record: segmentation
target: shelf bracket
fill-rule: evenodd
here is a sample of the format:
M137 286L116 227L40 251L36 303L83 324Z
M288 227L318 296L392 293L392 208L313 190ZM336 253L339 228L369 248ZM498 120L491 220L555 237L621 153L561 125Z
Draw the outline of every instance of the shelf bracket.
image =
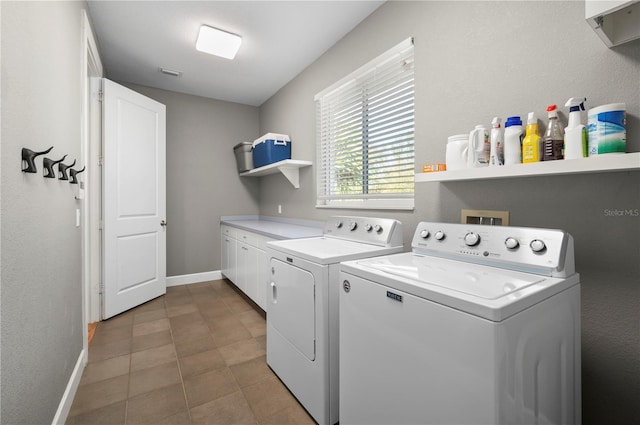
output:
M280 171L289 181L295 189L299 189L299 167L292 167L284 165L277 167Z

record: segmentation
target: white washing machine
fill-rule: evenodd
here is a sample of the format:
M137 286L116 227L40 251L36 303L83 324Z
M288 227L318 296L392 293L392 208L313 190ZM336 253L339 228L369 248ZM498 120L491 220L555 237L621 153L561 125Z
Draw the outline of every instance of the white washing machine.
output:
M413 235L412 252L342 263L340 277L340 424L581 424L580 290L579 278L574 269L573 238L559 230L421 222Z
M310 414L320 424L335 424L338 420L338 323L339 263L343 261L402 252L402 224L398 220L360 217L334 217L325 223L324 236L320 237L268 242L267 253L270 260L270 285L267 304L267 363Z

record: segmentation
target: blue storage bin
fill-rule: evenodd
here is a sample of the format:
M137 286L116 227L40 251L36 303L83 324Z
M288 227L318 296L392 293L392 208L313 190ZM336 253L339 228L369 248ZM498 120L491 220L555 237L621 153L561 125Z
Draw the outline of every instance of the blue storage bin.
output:
M287 159L291 159L291 143L289 136L282 134L268 133L253 142L252 152L253 158L253 164L255 168L261 167L267 165Z

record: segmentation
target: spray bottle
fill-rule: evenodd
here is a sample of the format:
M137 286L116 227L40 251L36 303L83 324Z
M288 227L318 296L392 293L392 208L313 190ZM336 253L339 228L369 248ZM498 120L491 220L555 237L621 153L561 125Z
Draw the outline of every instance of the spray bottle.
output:
M530 112L528 115L526 130L526 134L522 146L522 162L527 163L538 162L540 159L540 137L538 133L538 128L537 119L534 112Z
M547 107L548 117L548 125L545 134L543 138L542 149L540 153L540 160L544 161L557 160L563 159L564 141L564 134L563 127L560 122L557 111L557 106L554 104Z
M495 116L492 121L492 128L490 134L490 155L489 166L499 166L504 165L504 134L501 127L501 118Z
M581 119L580 110L585 111L584 103L587 98L573 97L566 102L565 106L570 108L568 125L565 129L565 134L564 138L565 150L564 155L565 159L574 159L587 157L587 131L586 126L581 123Z

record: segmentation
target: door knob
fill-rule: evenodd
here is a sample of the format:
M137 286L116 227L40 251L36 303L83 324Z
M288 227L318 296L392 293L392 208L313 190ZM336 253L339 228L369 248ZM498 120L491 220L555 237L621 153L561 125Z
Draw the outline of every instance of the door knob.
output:
M167 222L164 220L163 219L160 223L161 226L167 226Z

